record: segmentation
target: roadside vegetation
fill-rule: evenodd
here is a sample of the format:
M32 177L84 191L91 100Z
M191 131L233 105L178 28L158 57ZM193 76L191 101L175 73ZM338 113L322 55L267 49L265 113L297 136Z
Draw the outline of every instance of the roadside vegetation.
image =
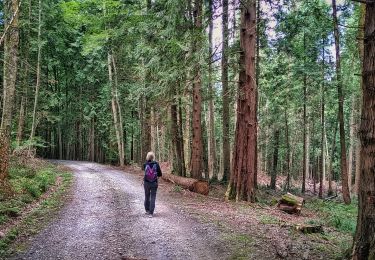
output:
M10 162L9 177L9 182L8 184L10 192L0 192L0 258L6 257L10 253L23 247L23 241L29 236L38 232L47 222L51 217L62 205L64 196L67 192L72 182L72 175L68 170L42 160L33 158L27 158L13 157ZM11 246L15 240L14 247Z

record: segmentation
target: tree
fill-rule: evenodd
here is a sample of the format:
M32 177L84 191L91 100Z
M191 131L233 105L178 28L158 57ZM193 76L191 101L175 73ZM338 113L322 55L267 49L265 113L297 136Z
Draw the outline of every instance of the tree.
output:
M256 0L247 0L242 2L241 11L240 40L240 46L241 50L240 57L240 72L238 90L239 91L237 103L237 117L233 155L233 165L231 171L231 175L226 196L237 200L255 201L255 179L257 167L257 90L255 73L256 37Z
M230 101L228 81L228 43L229 39L228 20L228 0L223 0L222 3L223 7L222 24L222 39L223 37L222 51L221 66L222 72L221 76L222 86L222 120L223 138L222 142L223 160L223 181L225 182L229 180L230 174L230 131L230 119L229 106Z
M353 255L353 259L375 259L375 221L374 217L375 211L375 176L374 172L375 162L374 154L375 148L375 110L373 109L375 102L375 39L374 35L375 27L375 1L367 1L365 18L364 47L364 54L362 78L363 84L363 95L362 112L360 128L361 152L359 189L358 204L358 209L357 228L354 240L352 257Z
M4 62L3 95L2 118L0 128L0 132L1 144L0 151L2 158L0 161L0 190L4 187L8 175L9 148L11 140L11 134L13 110L15 97L15 93L18 69L18 56L19 34L19 10L21 2L18 0L6 0L4 3L4 45Z
M341 70L340 47L340 40L338 26L337 13L336 0L332 0L333 18L334 34L335 42L336 64L336 74L338 97L338 109L339 131L341 151L340 159L341 171L342 186L343 198L346 205L351 203L349 187L348 186L348 175L346 153L345 133L344 118L344 96L342 88Z
M212 79L213 81L213 55L214 57L213 48L213 25L214 21L213 19L213 15L215 8L214 0L209 0L208 13L209 11L209 48L208 71L208 93L209 97L208 112L207 128L208 150L208 172L210 177L214 180L218 180L216 157L216 153L215 132L215 117L214 113L215 111L214 102L214 94Z
M35 134L36 126L37 107L38 103L40 85L41 75L41 66L42 46L41 38L42 18L42 4L41 0L39 0L38 3L38 9L39 7L38 14L38 34L37 39L38 45L37 64L36 87L35 85L34 103L32 120L31 133L29 139L30 137L30 144L32 143ZM29 152L31 148L31 146L30 145L29 147Z
M202 106L201 85L202 87L201 78L201 71L199 62L198 61L194 67L193 94L193 101L192 122L193 134L192 141L191 164L191 177L198 179L202 179L203 163L203 150L202 127L201 120ZM202 0L195 0L194 3L193 17L194 19L194 30L193 49L192 53L200 52L201 45L202 21Z

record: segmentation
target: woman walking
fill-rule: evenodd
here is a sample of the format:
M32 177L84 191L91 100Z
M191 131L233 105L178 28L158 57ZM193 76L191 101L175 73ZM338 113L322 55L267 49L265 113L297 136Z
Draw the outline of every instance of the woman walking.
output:
M145 199L144 203L146 214L152 219L155 207L156 194L158 186L158 177L162 177L162 173L159 164L155 160L155 156L153 152L148 152L146 157L146 161L144 165L143 166L144 171L145 169L144 181L143 181L145 193Z

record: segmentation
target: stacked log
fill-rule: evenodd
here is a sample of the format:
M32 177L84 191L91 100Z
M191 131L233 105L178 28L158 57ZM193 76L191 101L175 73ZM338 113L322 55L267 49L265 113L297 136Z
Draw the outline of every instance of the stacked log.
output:
M286 212L290 214L300 214L302 207L304 203L304 199L300 197L294 195L290 193L286 193L288 194L283 195L281 199L279 200L278 204L278 208L281 210Z
M165 173L164 172L162 178L167 181L174 183L190 191L198 193L204 195L208 195L209 191L209 186L207 181L203 181L191 178L188 178Z

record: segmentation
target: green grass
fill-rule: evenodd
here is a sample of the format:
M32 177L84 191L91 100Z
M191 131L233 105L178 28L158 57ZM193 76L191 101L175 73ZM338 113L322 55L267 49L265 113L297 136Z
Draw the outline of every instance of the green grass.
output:
M337 229L338 231L343 232L354 234L356 228L358 205L356 201L352 201L352 204L346 205L341 202L329 201L323 201L318 199L314 199L307 202L306 207L317 212L321 217L320 219L316 221L325 225L333 227Z
M14 195L11 199L4 200L0 200L0 225L19 215L26 206L36 200L53 185L54 185L58 176L62 177L62 184L48 198L41 202L39 206L31 211L27 216L23 217L20 223L8 232L0 241L0 259L6 258L11 252L18 251L15 247L18 242L37 232L47 223L47 219L51 219L50 216L59 209L63 202L64 195L71 185L72 179L72 174L59 170L53 164L43 163L37 166L27 166L12 162L9 174L9 179ZM46 220L45 216L49 216ZM17 239L17 243L13 242Z

